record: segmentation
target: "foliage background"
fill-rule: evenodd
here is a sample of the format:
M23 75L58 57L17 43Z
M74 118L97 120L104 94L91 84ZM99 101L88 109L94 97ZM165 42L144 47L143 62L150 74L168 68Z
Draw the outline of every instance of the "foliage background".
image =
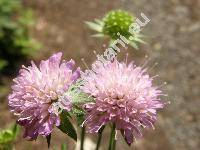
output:
M16 72L16 68L30 56L34 54L34 52L38 49L40 45L34 39L29 36L29 29L34 23L34 22L31 9L23 7L23 3L19 0L1 0L0 3L0 50L1 48L0 55L0 69L3 74L11 75Z

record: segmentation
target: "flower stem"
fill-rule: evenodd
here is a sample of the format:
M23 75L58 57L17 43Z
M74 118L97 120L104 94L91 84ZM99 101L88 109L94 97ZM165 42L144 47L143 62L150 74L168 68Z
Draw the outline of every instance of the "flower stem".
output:
M99 150L100 145L102 137L103 129L104 131L105 126L103 126L100 130L98 134L98 139L97 143L96 148L95 150Z
M83 125L81 133L81 139L80 150L84 150L84 145L85 131L85 127Z
M109 145L109 146L108 150L115 150L115 143L116 145L115 136L115 131L116 127L114 123L111 130L110 138Z
M116 134L114 129L114 134L113 143L112 150L115 150L116 146L116 142L115 135Z

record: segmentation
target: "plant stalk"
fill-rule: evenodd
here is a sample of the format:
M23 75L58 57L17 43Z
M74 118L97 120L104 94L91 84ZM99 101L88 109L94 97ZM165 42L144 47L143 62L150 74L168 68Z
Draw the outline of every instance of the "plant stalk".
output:
M114 123L111 129L110 139L109 144L108 150L115 150L116 141L115 138L115 131L116 127Z
M96 148L95 150L99 150L101 142L103 130L104 130L105 126L103 126L100 130L98 134L98 138Z
M81 139L80 150L84 150L84 146L85 132L85 127L83 125L81 133Z

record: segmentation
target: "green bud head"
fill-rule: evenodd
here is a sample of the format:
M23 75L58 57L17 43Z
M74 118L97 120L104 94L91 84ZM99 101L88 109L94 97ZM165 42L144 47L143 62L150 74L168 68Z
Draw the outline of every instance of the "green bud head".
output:
M132 15L125 11L121 10L113 10L115 11L110 11L103 19L104 24L103 28L103 32L105 35L109 35L112 39L116 39L120 36L117 35L118 32L122 35L128 38L131 34L129 32L129 26L133 23L134 23L135 18Z

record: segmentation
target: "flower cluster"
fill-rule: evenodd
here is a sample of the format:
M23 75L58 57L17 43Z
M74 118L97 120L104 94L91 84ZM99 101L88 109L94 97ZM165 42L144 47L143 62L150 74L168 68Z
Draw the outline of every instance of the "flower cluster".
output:
M142 136L141 131L141 127L148 128L154 128L153 125L156 120L156 111L159 109L164 107L164 103L160 100L159 96L163 94L157 87L152 86L152 78L146 73L146 69L144 69L133 64L133 62L127 65L127 64L123 62L121 63L116 60L104 64L99 61L95 62L92 66L93 73L83 75L82 78L85 84L82 88L84 92L89 94L95 98L95 102L85 104L85 108L87 112L87 115L84 124L87 128L90 133L98 132L102 126L110 123L115 124L117 129L121 131L122 134L125 138L128 144L131 144L135 138Z
M62 110L70 111L77 119L82 121L82 125L86 126L87 131L91 133L98 132L104 125L113 124L122 134L129 145L134 141L134 139L142 136L141 128L154 128L154 124L157 118L157 110L164 107L165 103L161 101L160 96L163 95L160 89L152 85L153 78L149 76L144 68L137 66L132 62L128 64L124 62L119 62L116 60L103 62L97 61L92 64L92 69L81 73L78 67L73 73L73 69L75 64L73 60L61 62L62 53L56 53L47 60L41 62L39 68L32 61L32 65L28 67L24 67L20 70L19 75L14 81L15 83L12 87L13 92L8 96L10 109L18 118L17 123L25 128L24 137L30 140L34 140L40 135L48 137L52 132L54 125L60 128L64 132L76 140L77 136L75 130L67 117L69 116L62 112ZM58 102L62 104L61 115L56 105ZM77 93L76 84L81 86L77 88L82 91L78 92ZM69 134L72 130L74 134Z
M17 117L17 123L25 128L24 137L28 140L36 140L39 135L45 136L50 147L51 136L54 126L58 127L62 131L77 142L77 133L71 120L75 118L78 125L82 125L83 129L81 133L81 140L80 149L83 149L83 143L85 130L90 133L99 133L99 137L96 149L98 150L100 145L103 130L106 125L112 125L109 146L109 150L115 150L116 131L120 131L129 146L137 138L142 137L142 128L154 128L154 124L157 119L157 111L166 105L160 98L163 94L159 87L153 86L153 78L147 73L147 69L136 65L132 62L130 63L117 61L116 56L120 51L121 47L126 48L128 44L137 50L139 43L145 43L142 39L141 30L151 20L143 13L141 13L142 21L124 10L114 10L109 12L100 20L97 19L93 22L85 22L89 27L98 33L93 36L100 37L110 37L109 46L102 55L97 55L98 60L93 63L91 68L82 72L79 67L75 69L75 63L73 60L67 61L61 61L62 53L58 52L46 60L42 60L38 66L32 61L29 67L22 66L17 77L13 81L12 91L8 98L8 104L12 113Z
M55 111L53 104L58 101L58 98L64 94L71 84L72 84L79 78L80 74L80 69L78 68L73 73L73 70L75 63L73 60L67 62L65 61L61 62L62 53L57 53L52 56L47 60L41 62L38 68L33 61L29 67L22 66L24 67L19 71L19 76L14 80L15 84L12 87L13 92L8 97L9 101L9 105L11 110L18 118L17 123L24 127L25 129L24 137L30 140L36 139L38 135L42 135L47 136L51 133L54 125L59 126L60 124L60 118L58 112ZM66 99L65 105L65 109L69 111L71 108L71 104L70 99Z

